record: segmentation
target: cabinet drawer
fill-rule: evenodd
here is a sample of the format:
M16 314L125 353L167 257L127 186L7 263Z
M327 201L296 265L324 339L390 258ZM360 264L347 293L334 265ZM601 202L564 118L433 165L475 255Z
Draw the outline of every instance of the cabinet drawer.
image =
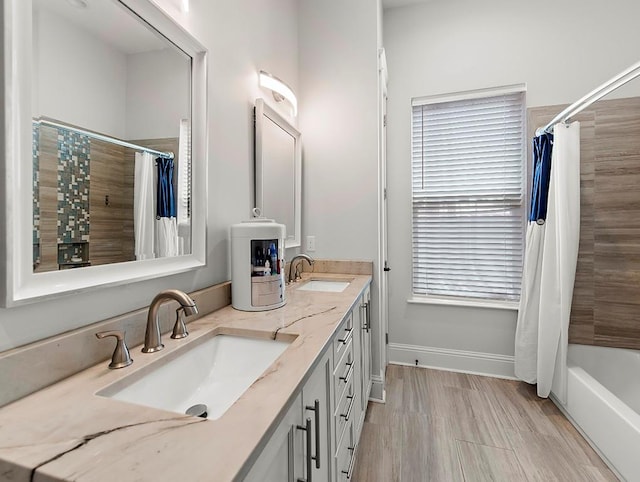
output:
M354 353L354 348L351 339L345 349L345 352L339 362L338 362L334 371L334 406L338 406L338 403L345 389L354 377L355 366Z
M351 312L343 322L340 327L337 331L334 337L333 345L334 355L334 359L337 367L337 362L342 356L349 342L352 338L353 326L353 313Z
M344 392L344 396L341 398L339 404L336 405L336 411L334 415L335 419L335 446L338 447L339 443L343 436L344 427L354 418L356 400L354 388L354 379L352 378L348 384Z
M345 482L350 481L353 474L353 470L355 461L355 436L353 424L351 420L347 425L345 432L336 454L337 476L337 482Z

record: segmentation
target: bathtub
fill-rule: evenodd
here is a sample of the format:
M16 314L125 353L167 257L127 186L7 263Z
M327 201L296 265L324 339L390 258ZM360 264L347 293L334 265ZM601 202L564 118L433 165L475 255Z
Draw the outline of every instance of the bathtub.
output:
M620 476L631 482L640 481L640 351L612 348L570 344L568 350L566 403L562 407L566 413Z

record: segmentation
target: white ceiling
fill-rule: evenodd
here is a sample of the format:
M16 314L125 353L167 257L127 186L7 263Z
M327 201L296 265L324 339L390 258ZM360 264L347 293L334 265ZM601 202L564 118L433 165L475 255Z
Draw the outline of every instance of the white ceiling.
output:
M33 10L46 9L52 11L84 29L90 31L96 36L125 54L131 54L163 49L169 45L167 40L149 28L119 2L112 0L86 0L87 8L75 8L66 0L33 0Z
M384 9L399 7L423 3L426 3L434 0L382 0L382 4Z

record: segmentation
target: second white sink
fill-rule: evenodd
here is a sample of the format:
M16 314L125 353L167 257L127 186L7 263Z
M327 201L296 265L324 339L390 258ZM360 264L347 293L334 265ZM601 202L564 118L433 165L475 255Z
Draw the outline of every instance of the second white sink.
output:
M184 414L189 407L198 404L206 404L209 419L218 419L229 408L278 357L290 344L286 342L226 335L217 335L172 359L165 362L160 361L158 367L132 382L125 379L101 391L97 395L150 407L168 410Z
M297 289L304 291L312 291L335 292L343 292L349 285L351 281L329 280L310 280Z

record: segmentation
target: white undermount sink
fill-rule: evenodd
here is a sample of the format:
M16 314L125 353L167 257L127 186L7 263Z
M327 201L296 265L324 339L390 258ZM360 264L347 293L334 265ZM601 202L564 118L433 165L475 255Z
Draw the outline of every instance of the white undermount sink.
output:
M197 404L205 404L207 408L207 419L217 419L252 385L289 345L288 342L228 335L217 335L165 362L159 359L158 366L140 377L133 375L134 382L126 378L100 391L96 395L141 405L185 414L187 409Z
M297 290L308 291L336 292L343 292L349 285L351 281L337 280L311 280L302 285Z

